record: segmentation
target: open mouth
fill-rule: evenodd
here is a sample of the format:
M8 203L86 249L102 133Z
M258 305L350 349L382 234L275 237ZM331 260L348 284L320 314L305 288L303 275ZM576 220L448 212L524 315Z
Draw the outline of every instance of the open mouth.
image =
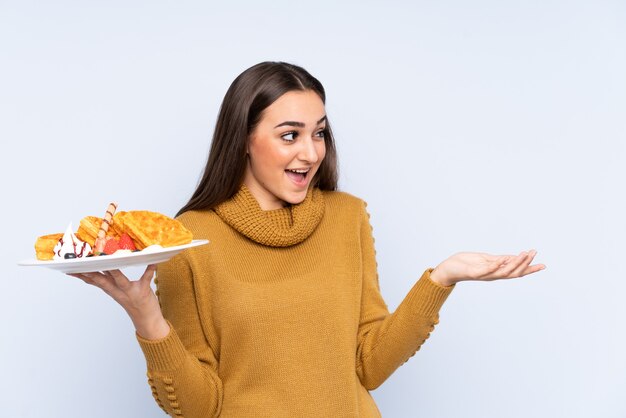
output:
M286 169L285 171L288 177L297 183L303 183L305 180L307 176L310 171L310 169Z

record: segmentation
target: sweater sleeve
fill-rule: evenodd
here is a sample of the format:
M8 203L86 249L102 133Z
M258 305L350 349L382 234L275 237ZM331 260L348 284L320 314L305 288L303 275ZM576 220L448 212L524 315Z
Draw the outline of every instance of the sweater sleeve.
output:
M372 390L378 387L399 367L415 354L428 337L438 322L438 312L455 285L444 287L433 282L430 278L431 269L426 270L394 312L390 314L380 292L372 231L365 205L363 204L360 233L362 257L363 279L356 365L357 374L366 389Z
M170 326L170 333L161 340L148 340L136 335L146 359L148 381L157 404L172 417L183 416L187 418L202 417L218 417L221 409L223 390L222 382L217 373L217 360L204 335L197 307L193 283L193 276L188 262L181 253L165 263L159 264L157 268L157 293L163 314Z

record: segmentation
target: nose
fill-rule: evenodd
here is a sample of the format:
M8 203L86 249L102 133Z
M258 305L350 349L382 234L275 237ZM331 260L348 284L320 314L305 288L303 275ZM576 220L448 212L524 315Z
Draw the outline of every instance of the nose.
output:
M307 139L300 142L301 147L300 147L298 155L298 159L302 161L310 164L314 164L318 162L319 158L318 152L316 147L312 138Z

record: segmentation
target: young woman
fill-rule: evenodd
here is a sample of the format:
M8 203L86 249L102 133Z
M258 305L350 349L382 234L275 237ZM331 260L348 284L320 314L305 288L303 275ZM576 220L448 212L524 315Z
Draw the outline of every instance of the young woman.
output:
M480 253L456 253L433 269L427 269L392 315L380 294L372 232L364 201L337 190L337 162L334 140L325 108L325 92L320 82L300 67L280 62L263 62L248 69L234 80L222 103L206 168L196 191L177 217L199 239L209 239L211 244L190 249L157 267L149 265L139 281L130 281L119 271L77 274L83 281L100 287L125 308L137 329L137 338L147 360L148 378L156 402L171 416L240 418L245 417L352 417L373 418L381 415L368 391L378 387L419 349L438 322L438 311L457 282L464 280L491 280L521 277L544 269L543 264L531 265L535 251L499 256ZM157 295L149 285L157 269Z

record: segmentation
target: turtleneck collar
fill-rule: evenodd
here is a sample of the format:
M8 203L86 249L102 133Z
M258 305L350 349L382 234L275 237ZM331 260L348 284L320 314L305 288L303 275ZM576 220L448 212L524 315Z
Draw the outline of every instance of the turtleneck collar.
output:
M318 188L309 188L305 198L301 203L273 210L263 211L255 198L244 183L233 197L217 206L213 209L223 221L247 237L261 244L274 247L287 247L301 242L311 235L321 220L324 212L324 203L323 194Z

